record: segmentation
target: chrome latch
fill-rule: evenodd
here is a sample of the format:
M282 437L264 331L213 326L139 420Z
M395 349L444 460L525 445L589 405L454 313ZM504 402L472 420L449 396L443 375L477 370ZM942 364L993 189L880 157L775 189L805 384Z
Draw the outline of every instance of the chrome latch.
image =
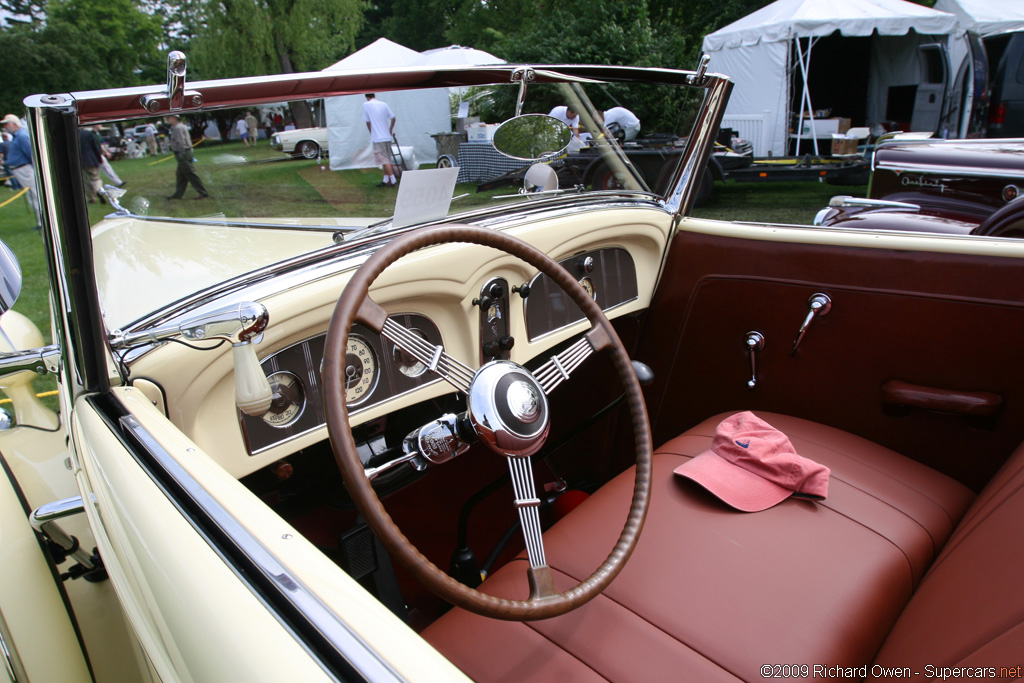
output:
M765 340L764 335L757 331L751 331L746 334L745 341L745 345L748 351L750 359L751 374L751 378L747 383L748 389L753 389L757 386L756 363L756 353L764 348Z
M197 91L189 91L185 90L187 66L187 58L183 52L175 50L170 52L167 59L167 86L165 94L149 94L142 96L140 102L145 109L152 114L162 112L171 112L202 107L204 100L202 94Z
M798 348L810 324L815 318L827 315L831 309L832 303L830 298L827 294L821 293L816 293L808 299L809 311L807 315L799 329L791 351L791 356L796 354Z

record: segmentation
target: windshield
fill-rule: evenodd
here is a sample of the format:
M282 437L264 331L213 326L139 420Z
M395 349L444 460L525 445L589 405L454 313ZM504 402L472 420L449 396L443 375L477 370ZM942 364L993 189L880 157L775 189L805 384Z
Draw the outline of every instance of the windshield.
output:
M527 86L520 113L549 115L563 122L568 144L563 150L544 138L525 159L504 154L495 147L494 135L515 116L521 90L518 83L384 91L122 121L109 121L83 128L79 139L103 305L110 329L127 325L190 294L274 263L343 242L410 225L514 211L539 200L579 200L589 193L623 192L653 199L664 193L680 158L692 118L684 106L686 87L617 82L613 83L534 83Z

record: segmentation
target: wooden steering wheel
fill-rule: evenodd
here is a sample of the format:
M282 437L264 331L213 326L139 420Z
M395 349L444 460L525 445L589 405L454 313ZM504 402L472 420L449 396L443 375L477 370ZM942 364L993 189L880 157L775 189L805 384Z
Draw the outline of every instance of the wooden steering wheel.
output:
M648 418L641 390L627 352L599 306L567 271L541 251L501 231L461 225L450 225L411 232L395 239L374 253L354 274L339 299L328 328L323 367L327 421L331 444L344 481L359 511L393 557L436 595L471 612L503 620L537 620L564 614L588 602L606 588L622 568L635 547L649 505L651 472L651 441ZM419 464L437 465L468 449L468 442L477 437L508 460L529 560L530 597L526 600L507 600L478 591L453 579L422 555L395 525L381 503L358 456L345 403L345 353L350 327L358 320L416 358L467 396L468 412L461 416L446 416L419 429L418 452L403 459L419 458ZM510 361L493 361L474 371L389 318L386 312L367 296L372 283L389 266L403 256L421 248L452 242L470 243L492 247L518 257L550 277L579 306L591 324L590 332L532 373ZM549 431L547 395L595 350L608 350L626 395L635 436L636 470L634 493L624 527L611 553L590 576L566 592L557 591L545 557L530 457L540 449Z

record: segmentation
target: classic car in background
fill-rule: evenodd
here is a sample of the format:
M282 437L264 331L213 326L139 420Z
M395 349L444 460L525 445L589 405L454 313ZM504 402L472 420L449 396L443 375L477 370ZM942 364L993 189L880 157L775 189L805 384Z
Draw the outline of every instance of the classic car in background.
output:
M1020 538L1024 528L1024 384L1014 340L1024 331L1024 240L699 219L689 215L733 84L726 76L697 71L589 65L506 65L327 72L186 84L184 54L170 54L167 86L35 96L26 100L38 165L53 324L52 343L14 310L21 282L15 253L0 249L3 389L12 400L13 426L0 432L0 636L8 681L559 680L762 680L767 677L816 678L1019 676L1024 641ZM194 165L206 191L196 203L165 199L173 174L164 166L140 164L126 191L106 187L108 207L87 203L77 139L80 127L175 114L179 118L317 97L437 87L493 89L494 146L533 165L519 192L457 185L455 168L407 171L396 188L379 187L376 169L324 173L314 161L274 164L200 148ZM614 141L598 150L618 181L607 188L561 187L548 162L570 141L566 126L542 114L561 101L593 122L610 87L646 121L658 110L690 126L661 192L653 190ZM790 497L798 486L765 460L767 442L780 463L818 462L816 497ZM39 404L28 383L37 373L57 378L57 411ZM771 426L755 434L721 431L748 408ZM699 463L716 468L732 492L681 476ZM757 491L766 495L747 513L727 501Z
M273 148L283 152L307 159L314 159L327 154L328 148L328 132L326 127L309 128L288 130L273 133L270 140Z
M829 227L1018 237L1024 235L1024 202L1018 201L1024 184L1024 139L990 140L938 140L911 138L885 141L875 149L872 177L867 199L836 196L815 218L815 224Z

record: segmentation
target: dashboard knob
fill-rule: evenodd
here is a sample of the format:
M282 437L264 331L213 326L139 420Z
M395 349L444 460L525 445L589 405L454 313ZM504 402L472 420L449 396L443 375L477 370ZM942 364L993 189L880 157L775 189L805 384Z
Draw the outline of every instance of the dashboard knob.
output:
M500 338L497 343L498 347L503 350L507 351L513 348L515 341L513 337L509 335L505 335Z
M479 305L479 307L485 311L491 307L493 300L490 296L484 295L479 298L474 300L473 303Z
M500 349L499 342L492 341L486 342L483 346L483 352L485 356L493 357L497 355Z
M503 287L499 283L495 283L490 286L488 290L488 294L494 299L498 299L502 297L504 293Z
M585 273L590 273L594 271L595 265L595 259L591 256L587 256L579 263L581 270Z
M529 283L525 283L518 286L512 286L512 292L516 292L524 299L528 297L530 292L530 287Z

